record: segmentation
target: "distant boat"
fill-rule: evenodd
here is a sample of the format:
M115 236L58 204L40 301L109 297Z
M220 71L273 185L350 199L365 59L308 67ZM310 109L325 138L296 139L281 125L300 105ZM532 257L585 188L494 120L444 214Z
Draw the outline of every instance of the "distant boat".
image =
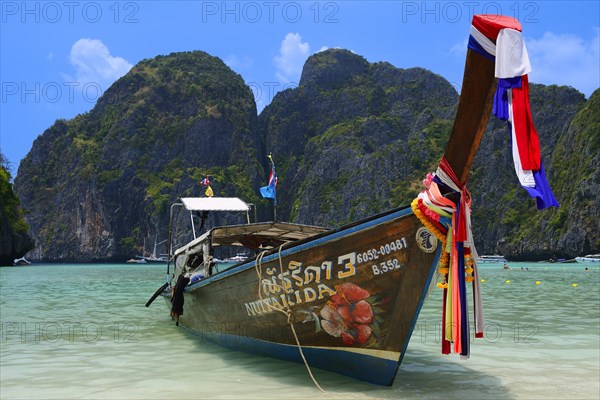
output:
M507 263L508 261L507 259L500 255L483 255L479 257L478 256L477 261L479 263Z
M16 259L13 261L13 265L16 266L22 266L29 265L32 263L25 259L25 257L21 257L21 258Z
M241 254L237 254L236 256L227 258L222 261L222 262L227 263L238 263L242 261L245 261L248 257L248 256Z
M157 247L161 244L166 242L166 239L158 243L156 237L155 238L154 246L152 254L148 256L142 255L135 256L135 259L129 260L128 263L137 263L144 264L148 263L161 264L166 264L168 260L167 256L163 255L157 256ZM144 253L145 251L145 240L144 238Z
M583 263L600 263L600 254L590 254L592 255L588 255L581 257L577 257L574 259L578 262Z
M163 297L175 321L208 340L229 348L304 363L308 366L336 372L375 384L392 385L406 350L422 305L437 273L443 278L438 284L448 302L440 324L442 353L456 352L468 358L470 337L483 337L483 317L475 248L466 244L471 237L468 209L470 197L464 186L489 117L497 85L494 62L483 49L468 47L462 90L455 120L444 155L436 173L427 178L425 191L410 205L394 209L333 229L282 222L249 223L249 204L237 198L212 197L200 198L183 198L171 206L169 253L174 241L174 210L189 211L193 240L169 254L166 282L148 299L147 307L159 296ZM205 232L196 234L193 216L200 212L246 212L246 224L213 227ZM495 15L477 15L473 18L491 39L479 35L484 46L491 48L499 31L508 32L521 29L519 22L513 18ZM213 257L223 257L223 247L245 248L244 253L253 256L219 270ZM430 210L425 201L439 210L438 215L451 213L456 223L453 228L438 217L425 215ZM446 250L447 232L452 228L452 258ZM474 298L474 313L468 312L468 298ZM493 262L506 262L502 256L494 256ZM469 319L473 319L475 330L469 330Z
M145 260L137 258L133 258L126 261L126 263L135 264L146 264L147 262Z
M136 256L136 259L139 260L139 263L157 263L166 264L167 262L167 257L165 256L156 257L150 256Z
M577 261L576 259L572 259L556 258L552 258L546 262L553 263L576 263Z

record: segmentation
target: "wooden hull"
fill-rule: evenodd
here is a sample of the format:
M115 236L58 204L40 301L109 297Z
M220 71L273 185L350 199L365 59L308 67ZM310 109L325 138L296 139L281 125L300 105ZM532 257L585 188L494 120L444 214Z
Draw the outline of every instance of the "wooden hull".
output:
M275 251L198 282L187 287L184 293L184 311L179 323L208 340L232 349L301 362L298 346L285 313L289 309L299 342L310 366L333 371L375 384L392 385L435 270L441 245L419 221L409 207L388 212L284 247L281 252Z

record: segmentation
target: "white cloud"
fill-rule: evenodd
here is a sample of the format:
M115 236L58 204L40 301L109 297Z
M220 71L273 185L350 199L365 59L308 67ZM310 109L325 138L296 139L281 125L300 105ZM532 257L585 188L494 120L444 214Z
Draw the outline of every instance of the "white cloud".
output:
M326 46L322 46L317 52L317 53L328 50L330 48Z
M112 56L108 48L102 41L95 39L82 38L75 42L72 46L69 59L71 63L75 68L75 80L82 84L93 82L101 85L105 89L113 82L127 73L134 66L122 58Z
M274 64L276 68L276 72L275 75L278 81L283 83L298 82L301 74L303 65L310 53L310 45L306 42L302 42L302 39L299 33L288 33L285 38L281 43L279 54L274 57Z
M588 96L600 86L600 30L596 28L594 37L588 41L578 36L570 34L556 34L552 32L547 32L539 39L527 39L526 43L533 70L530 75L530 80L537 83L567 85L572 86L581 91Z

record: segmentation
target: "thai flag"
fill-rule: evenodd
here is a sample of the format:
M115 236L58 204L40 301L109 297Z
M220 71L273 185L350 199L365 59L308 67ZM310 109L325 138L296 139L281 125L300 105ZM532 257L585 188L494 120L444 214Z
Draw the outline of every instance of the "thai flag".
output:
M538 134L534 126L530 107L528 75L531 71L529 56L522 36L520 24L516 20L505 17L494 16L476 15L473 20L468 48L495 62L495 76L498 80L498 87L494 99L493 112L499 119L508 121L515 170L520 183L536 201L538 210L552 206L559 207L559 204L553 194L546 177L541 158Z
M263 198L267 198L276 199L276 188L278 181L277 175L276 174L275 165L273 161L271 155L268 156L271 161L272 166L269 178L268 185L259 189Z
M203 178L201 182L199 183L203 186L209 186L210 184L209 178L208 177L204 177L206 178Z

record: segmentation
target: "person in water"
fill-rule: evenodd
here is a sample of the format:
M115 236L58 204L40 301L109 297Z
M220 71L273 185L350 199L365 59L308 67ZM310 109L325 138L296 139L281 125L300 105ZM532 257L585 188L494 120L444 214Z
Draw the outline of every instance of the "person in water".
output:
M507 263L505 261L503 268L504 269L509 269L509 267Z

